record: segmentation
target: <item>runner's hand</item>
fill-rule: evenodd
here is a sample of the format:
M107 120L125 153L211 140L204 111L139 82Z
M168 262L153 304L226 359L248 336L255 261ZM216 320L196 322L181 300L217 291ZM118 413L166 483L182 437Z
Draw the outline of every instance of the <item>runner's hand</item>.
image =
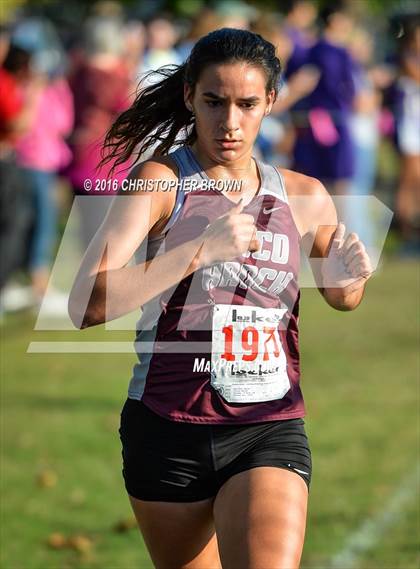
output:
M363 286L366 281L372 275L373 271L370 259L363 244L355 233L350 234L344 240L345 226L343 223L339 223L336 230L331 246L328 257L323 261L322 269L323 283L324 288L346 288L346 293L353 292Z
M219 217L214 221L208 225L201 237L202 244L202 248L200 252L200 264L204 266L226 261L231 260L249 251L253 252L259 250L261 245L259 241L256 237L256 230L255 221L253 216L242 212L243 206L242 197L239 202L225 214Z

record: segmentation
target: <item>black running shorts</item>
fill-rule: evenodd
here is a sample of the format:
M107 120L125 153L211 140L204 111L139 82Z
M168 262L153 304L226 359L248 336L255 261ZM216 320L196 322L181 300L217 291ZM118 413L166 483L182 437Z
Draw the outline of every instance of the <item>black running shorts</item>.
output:
M178 422L164 418L149 409L142 401L127 399L121 413L120 438L122 443L123 475L128 494L141 500L179 502L191 502L214 497L222 485L233 475L257 466L273 466L287 469L302 477L309 489L311 474L311 454L302 418L270 421L238 425L215 425Z

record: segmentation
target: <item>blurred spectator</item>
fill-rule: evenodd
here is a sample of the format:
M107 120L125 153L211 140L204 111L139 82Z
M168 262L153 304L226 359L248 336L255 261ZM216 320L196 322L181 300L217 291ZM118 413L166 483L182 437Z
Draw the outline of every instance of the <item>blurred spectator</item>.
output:
M104 135L118 114L130 105L130 71L122 57L124 48L122 23L117 19L94 16L85 23L83 38L83 49L84 57L70 77L70 85L74 96L75 114L75 129L71 138L71 147L74 157L66 173L76 195L102 196L115 193L106 184L112 162L98 170L97 167L101 159L101 151ZM79 201L82 243L86 248L103 219L109 206L110 199L96 199L91 198ZM117 169L113 176L114 180L120 181L127 176L128 164ZM91 185L92 191L86 191L85 185L87 179ZM102 181L104 185L99 193L94 191Z
M405 33L400 44L400 76L397 84L401 97L400 111L397 118L397 134L398 146L401 154L400 179L396 202L396 211L405 243L403 252L420 254L420 99L420 17L407 22Z
M147 47L143 61L139 71L139 78L141 82L141 89L156 82L162 77L152 72L162 67L169 65L181 65L183 61L175 46L178 39L178 32L170 20L165 16L161 15L157 15L148 22L147 29ZM144 160L153 155L155 148L160 144L157 141L154 146L150 147L144 154L143 152L141 159Z
M38 95L38 86L31 82L30 55L26 50L9 45L9 35L3 27L0 31L0 54L5 60L1 62L0 75L0 253L0 269L1 311L19 309L29 306L32 301L29 287L23 287L16 285L5 287L14 271L24 265L26 254L26 240L31 220L30 195L20 171L16 164L15 149L16 140L31 120ZM23 90L26 84L27 97L25 102Z
M249 29L252 21L256 19L258 15L258 9L245 3L240 0L222 0L216 4L216 14L220 21L220 27L227 27L241 29Z
M278 97L272 108L271 115L263 119L256 143L256 149L262 159L269 163L286 167L290 167L290 157L295 140L293 124L289 110L295 103L314 89L319 78L319 73L315 73L311 70L303 69L292 75L289 82L284 79L280 88ZM252 26L252 30L271 42L276 48L276 53L284 70L293 51L293 44L279 17L274 14L261 16Z
M14 157L15 144L18 137L25 129L27 124L31 119L34 111L34 103L38 95L38 89L39 85L33 80L30 65L31 56L29 52L13 45L6 48L6 54L4 59L1 63L0 76L1 80L0 117L0 137L1 158L7 158ZM34 88L30 91L31 98L27 93L26 102L32 103L25 106L24 88L29 85ZM1 43L3 46L6 40L2 38Z
M295 170L322 180L332 194L345 194L354 171L353 145L350 128L350 119L354 101L355 92L352 61L346 46L350 39L353 28L353 18L346 8L344 3L337 2L330 7L324 9L321 14L323 25L323 33L321 38L309 51L305 64L313 66L320 71L320 78L315 90L304 100L307 116L297 129L297 140L294 152Z
M122 5L120 1L108 0L98 0L92 4L91 9L91 15L94 17L108 18L118 22L122 23L124 16L124 10Z
M182 62L184 62L188 57L192 48L198 39L206 35L212 31L221 27L221 20L214 9L207 7L203 7L196 15L193 19L188 33L186 38L180 42L176 49Z
M349 47L353 60L353 76L355 87L355 95L353 112L350 121L351 132L354 145L354 172L349 189L349 195L367 197L373 193L375 179L377 155L379 140L379 122L381 102L381 96L374 83L373 53L374 45L372 35L365 29L359 26L353 32ZM365 244L372 245L374 238L372 231L373 225L369 215L367 199L356 199L349 202L351 209L351 230L356 232Z
M284 75L287 78L294 73L305 63L309 50L315 42L315 35L312 27L317 17L317 9L314 2L309 0L287 0L281 4L282 8L285 12L284 28L292 43L292 51L285 67Z
M30 193L30 202L32 209L32 225L27 247L27 264L32 286L33 301L36 306L41 303L47 288L54 249L57 243L58 231L58 222L56 180L56 173L69 163L71 155L69 149L64 140L71 132L73 125L73 104L70 89L62 74L65 67L65 57L53 25L47 20L30 18L19 22L13 33L13 41L31 52L32 74L31 81L26 83L22 90L25 103L33 100L30 120L26 121L25 130L15 142L16 159ZM43 301L43 310L51 314L65 313L67 301L64 294L50 289L48 295Z
M37 17L28 17L17 23L14 28L12 38L13 44L25 49L31 53L31 67L37 74L44 75L62 75L66 70L66 57L59 38L53 24L48 19Z
M123 58L128 69L134 88L136 87L138 76L138 69L143 66L143 61L146 44L146 29L144 25L141 21L131 20L125 24L123 29L124 37Z
M280 87L278 98L272 110L270 115L264 118L255 144L256 153L266 162L275 165L288 165L288 161L287 157L294 142L294 131L290 121L290 117L285 107L279 108L279 101L283 99L286 87L284 82ZM265 39L273 44L276 48L276 54L280 61L283 68L289 58L293 48L292 43L282 27L281 19L272 14L268 15L264 13L252 26L252 31L259 34Z
M178 65L182 63L181 57L174 47L179 35L172 22L167 18L163 16L156 16L147 24L147 47L142 64L139 70L139 76L150 71L169 64L174 64Z
M29 249L28 266L36 302L40 302L46 292L52 260L52 256L57 242L58 220L56 186L56 173L70 162L71 153L64 140L71 132L73 125L73 100L67 81L61 76L49 78L40 76L35 79L39 84L39 93L32 119L26 131L16 143L16 157L31 193L33 212L33 223ZM63 294L60 302L60 293L50 291L44 302L44 311L47 303L51 305L48 309L65 312L66 304Z

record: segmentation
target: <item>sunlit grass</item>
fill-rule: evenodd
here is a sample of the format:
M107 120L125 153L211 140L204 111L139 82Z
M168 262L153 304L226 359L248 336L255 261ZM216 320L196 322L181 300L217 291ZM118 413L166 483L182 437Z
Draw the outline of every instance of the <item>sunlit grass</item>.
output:
M114 528L117 522L131 515L122 480L118 430L119 416L135 356L128 354L26 354L30 340L75 340L80 338L132 340L131 332L107 332L103 328L81 332L33 332L34 318L27 314L6 317L2 333L2 388L1 567L29 569L66 568L135 569L152 567L137 529L117 533ZM381 271L369 284L364 303L353 313L339 313L326 305L316 291L305 289L302 294L301 321L302 382L307 408L306 427L311 442L314 466L306 540L302 569L326 567L328 560L343 547L347 536L369 516L373 516L383 508L407 471L413 468L417 459L420 439L418 419L419 403L418 350L418 270L414 262L386 262ZM418 567L418 506L414 499L397 523L361 561L360 569L413 568ZM82 534L92 543L84 552L69 548L54 550L46 544L51 533L59 533L66 537Z

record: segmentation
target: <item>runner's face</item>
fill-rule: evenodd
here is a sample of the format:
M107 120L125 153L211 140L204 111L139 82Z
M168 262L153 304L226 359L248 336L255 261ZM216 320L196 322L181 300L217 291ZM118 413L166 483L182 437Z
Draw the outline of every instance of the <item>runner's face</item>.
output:
M234 162L238 159L252 152L253 145L259 131L262 119L270 111L274 98L274 89L268 96L266 92L266 78L263 69L242 62L228 64L213 64L204 69L195 87L193 97L189 86L185 87L185 97L188 105L192 105L194 111L197 136L200 145L215 162L227 163Z

